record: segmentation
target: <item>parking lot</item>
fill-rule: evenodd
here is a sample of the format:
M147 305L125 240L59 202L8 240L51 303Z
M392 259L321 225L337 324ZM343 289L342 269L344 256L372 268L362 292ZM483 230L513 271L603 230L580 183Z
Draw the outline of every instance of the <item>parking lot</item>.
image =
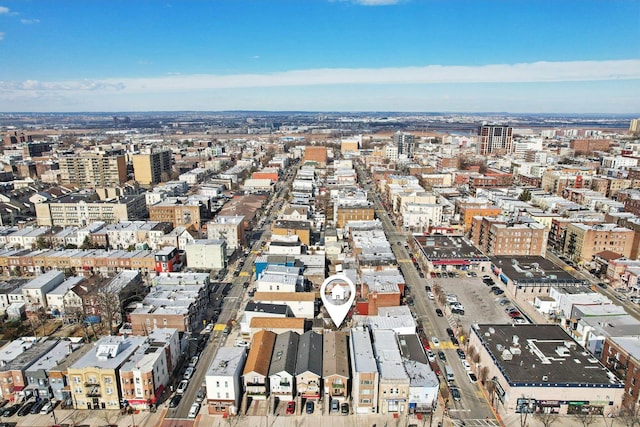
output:
M433 283L439 283L445 294L455 294L458 300L464 307L465 315L451 314L448 306L444 311L446 315L452 316L454 321L464 330L468 330L473 323L512 323L511 317L506 313L505 309L513 304L500 304L500 300L510 298L505 294L501 295L497 295L492 292L490 287L483 282L482 275L478 273L477 277L469 277L463 272L459 272L457 277L441 277L432 278ZM496 281L495 285L504 290L504 285ZM489 272L489 276L495 280L495 276Z

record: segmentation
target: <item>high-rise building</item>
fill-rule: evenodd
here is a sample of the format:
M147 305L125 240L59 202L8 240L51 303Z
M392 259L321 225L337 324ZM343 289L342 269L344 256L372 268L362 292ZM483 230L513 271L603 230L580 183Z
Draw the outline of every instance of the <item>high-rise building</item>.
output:
M640 134L640 118L636 118L638 119L632 119L630 123L629 132L632 134Z
M498 155L510 153L512 149L513 128L508 126L494 125L481 125L478 130L479 141L478 139L479 154L484 155Z
M85 188L90 188L113 187L121 185L127 181L127 175L126 160L124 154L108 153L83 153L83 155L65 156L59 160L60 176L60 180L61 184L67 184Z
M413 155L415 143L415 137L413 134L405 133L399 131L394 134L393 139L394 145L398 147L398 155L400 156L404 155L408 158L411 158Z
M132 161L135 180L141 185L150 185L162 182L162 174L171 171L172 161L172 154L170 150L152 150L151 152L142 154L136 154L132 156Z

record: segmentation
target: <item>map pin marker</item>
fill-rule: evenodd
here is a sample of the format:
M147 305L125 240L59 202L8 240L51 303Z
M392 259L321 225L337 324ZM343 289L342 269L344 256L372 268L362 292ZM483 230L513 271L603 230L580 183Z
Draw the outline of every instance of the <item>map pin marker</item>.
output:
M324 281L320 289L321 299L335 326L339 328L349 311L355 299L356 289L355 285L345 274L338 274L329 277Z

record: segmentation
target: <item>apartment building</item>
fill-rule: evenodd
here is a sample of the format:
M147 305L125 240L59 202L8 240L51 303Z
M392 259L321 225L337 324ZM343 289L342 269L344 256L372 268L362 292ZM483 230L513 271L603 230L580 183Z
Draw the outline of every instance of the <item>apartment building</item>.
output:
M289 237L287 236L297 236L301 243L308 246L310 245L311 231L311 223L308 221L299 221L277 220L272 224L271 231L273 235Z
M380 413L385 414L394 413L403 414L408 411L408 403L410 392L410 379L404 367L403 361L396 340L396 336L394 330L384 329L373 329L373 343L379 375L379 379L378 408Z
M610 251L628 257L631 255L635 231L617 225L617 224L606 223L589 225L584 223L571 223L567 225L564 245L562 249L564 254L576 262L585 263L589 263L593 261L594 255L604 251Z
M227 249L234 250L242 247L246 244L245 237L245 216L241 215L233 216L219 215L207 223L207 231L209 239L221 239L226 241Z
M640 340L637 336L611 336L606 338L604 344L601 359L602 363L615 374L618 379L624 383L624 391L621 407L631 411L631 413L636 413L637 407L640 397L640 355L639 348Z
M546 252L548 235L547 231L543 225L531 219L520 217L511 219L503 217L487 217L475 216L473 220L470 235L472 242L487 255L491 256L502 255L533 255L544 256Z
M268 376L269 368L276 337L276 333L265 330L260 330L253 335L250 348L243 373L244 387L246 397L258 400L264 400L268 398L270 389L268 381Z
M126 337L112 336L106 336L96 342L94 348L69 367L67 371L74 409L119 409L121 404L121 397L119 383L120 369L147 339L143 336L130 336Z
M177 329L167 328L159 328L151 332L145 341L120 368L119 375L120 388L123 400L130 406L136 409L147 409L156 402L161 393L169 384L171 374L176 366L181 353L179 335Z
M170 150L152 150L147 153L136 154L131 157L133 166L135 180L141 185L148 186L159 183L163 181L163 174L171 173L172 163L172 154Z
M479 154L484 156L491 155L501 155L511 153L512 149L513 135L513 128L508 126L492 125L483 125L478 127L478 144Z
M148 207L150 221L169 222L175 227L183 226L194 230L200 232L202 225L211 217L211 212L208 206L199 199L180 197L170 197Z
M28 341L24 338L10 342L1 349L4 358L0 361L0 388L3 399L14 400L18 398L18 393L23 391L29 384L29 380L26 374L38 360L48 353L58 344L58 340L32 341Z
M221 347L218 350L214 359L211 364L207 369L205 379L207 394L207 399L209 414L218 415L234 415L239 412L242 387L241 377L245 365L246 355L246 350L241 347Z
M93 188L116 187L127 182L127 168L125 155L116 152L90 153L85 152L81 155L64 156L59 159L60 179L60 183L64 185L72 185L81 188Z
M370 334L368 329L364 328L351 329L349 343L349 354L351 366L351 388L353 407L354 413L376 413L378 410L379 391L378 386L380 377L377 365Z
M185 246L187 268L195 269L222 269L226 267L226 241L221 239L197 239Z
M119 198L105 201L97 200L95 192L88 195L76 194L63 196L57 199L35 204L35 212L38 225L52 227L52 226L65 227L73 226L84 227L94 222L101 221L109 224L124 221L145 218L147 214L147 210L144 195L123 196Z

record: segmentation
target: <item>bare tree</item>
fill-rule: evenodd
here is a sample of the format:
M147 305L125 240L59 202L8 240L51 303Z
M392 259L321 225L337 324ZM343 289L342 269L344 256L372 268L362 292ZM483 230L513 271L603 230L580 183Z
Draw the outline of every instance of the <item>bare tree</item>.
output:
M545 427L549 427L559 419L559 415L554 413L550 413L538 412L533 414L533 418L540 423Z
M443 400L448 400L450 396L450 392L448 387L444 386L446 387L440 387L440 393Z
M578 414L577 413L576 417L581 424L585 427L587 427L592 424L596 421L596 415L589 412L582 412Z
M487 366L483 366L479 371L478 374L479 380L483 383L488 379L489 369ZM487 386L488 386L488 383L486 387L488 392L489 390Z
M104 419L106 426L118 425L119 417L120 419L121 415L120 411L116 410L102 410L101 413L103 419Z
M109 335L113 335L113 327L114 321L119 321L121 317L121 311L119 293L117 289L109 285L106 285L96 292L96 303L101 315L102 323L106 325L109 331Z
M73 410L69 416L68 417L66 421L68 421L68 425L71 427L76 427L83 423L88 417L89 416L88 411L84 410Z
M637 411L634 411L633 408L624 407L620 409L617 415L617 419L626 427L636 427L640 426L640 419L638 416Z

